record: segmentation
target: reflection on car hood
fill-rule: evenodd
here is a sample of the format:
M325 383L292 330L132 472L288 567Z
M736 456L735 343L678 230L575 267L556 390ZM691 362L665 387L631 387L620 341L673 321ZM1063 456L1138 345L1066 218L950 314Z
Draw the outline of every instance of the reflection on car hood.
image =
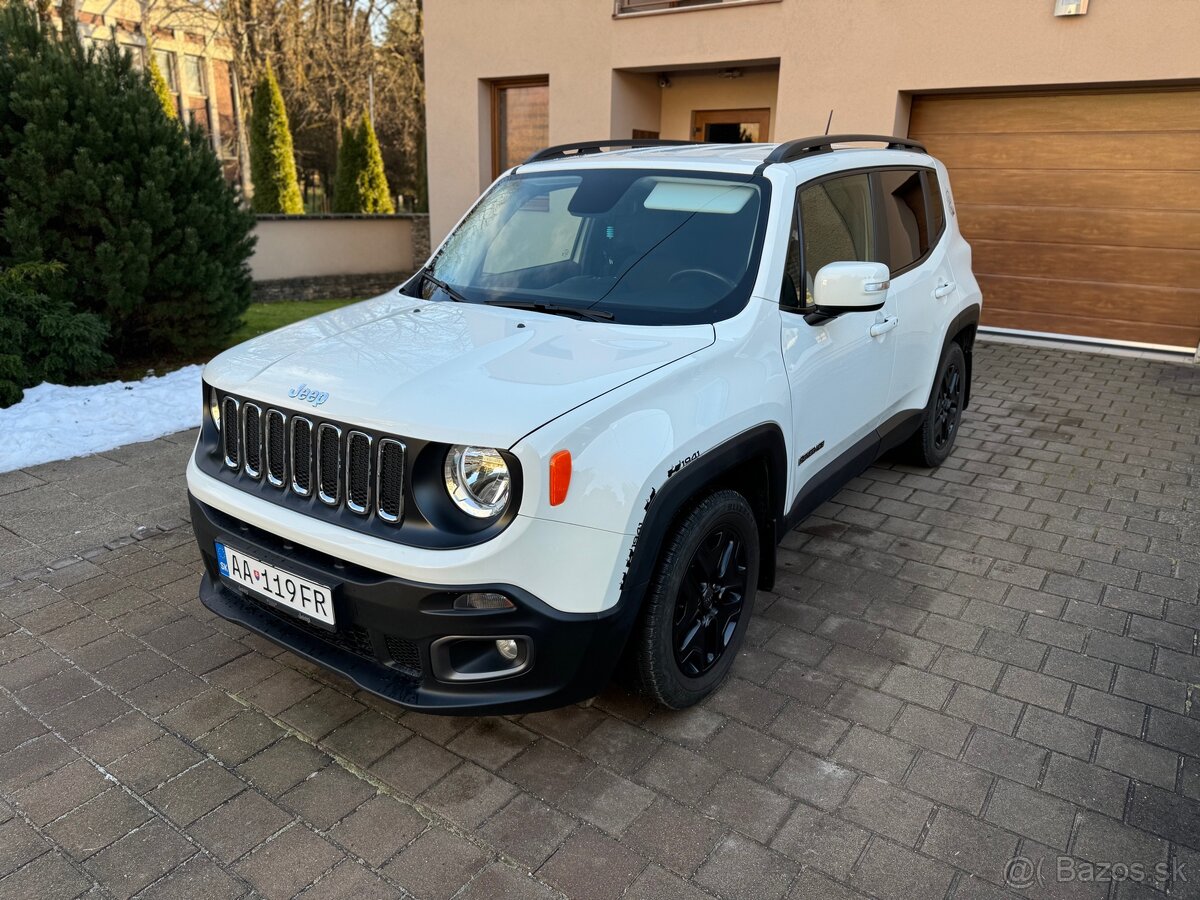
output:
M474 443L504 448L559 415L610 390L714 343L712 325L638 326L591 322L533 312L463 303L421 301L394 293L309 319L256 338L222 353L205 368L205 379L214 386L286 409L309 411L311 415L427 440Z

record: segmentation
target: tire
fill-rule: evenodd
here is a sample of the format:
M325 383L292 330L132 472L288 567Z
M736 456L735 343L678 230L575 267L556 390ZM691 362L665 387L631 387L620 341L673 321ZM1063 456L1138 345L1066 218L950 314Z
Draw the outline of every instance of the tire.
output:
M961 346L954 341L949 346L938 368L931 392L930 399L920 428L905 445L906 457L915 465L933 468L940 466L950 455L959 429L965 397L967 378L966 360Z
M759 533L756 518L747 500L735 490L719 490L707 496L692 509L667 536L634 639L634 660L640 688L659 704L676 710L692 706L712 692L725 676L736 657L753 610L759 567Z

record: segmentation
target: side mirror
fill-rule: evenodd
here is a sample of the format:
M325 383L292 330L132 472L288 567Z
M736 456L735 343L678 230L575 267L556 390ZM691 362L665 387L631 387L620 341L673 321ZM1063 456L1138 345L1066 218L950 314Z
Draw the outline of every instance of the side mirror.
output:
M813 315L818 316L824 321L849 312L876 311L884 305L890 283L890 273L886 264L874 262L840 261L827 264L819 270L814 280L813 292L816 311Z

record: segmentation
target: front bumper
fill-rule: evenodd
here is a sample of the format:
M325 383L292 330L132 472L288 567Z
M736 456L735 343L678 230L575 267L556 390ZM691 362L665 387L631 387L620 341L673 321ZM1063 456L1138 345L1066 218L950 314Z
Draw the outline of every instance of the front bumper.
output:
M600 613L567 613L554 609L524 589L510 584L446 585L419 584L360 566L289 542L192 498L190 502L192 521L206 571L200 586L200 598L207 608L401 706L425 712L472 714L512 714L562 706L594 696L607 684L622 653L636 613L635 603L624 601ZM337 628L331 632L273 607L219 576L214 544L218 540L266 562L331 588ZM448 681L436 676L431 651L438 639L522 637L533 647L529 666L518 674L482 681ZM503 592L516 607L509 610L449 610L447 598L469 591Z

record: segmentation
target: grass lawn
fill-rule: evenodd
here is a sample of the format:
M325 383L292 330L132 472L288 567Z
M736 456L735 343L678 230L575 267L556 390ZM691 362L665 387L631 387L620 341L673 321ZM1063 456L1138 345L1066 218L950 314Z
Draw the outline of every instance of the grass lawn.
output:
M157 375L162 375L190 364L206 362L222 350L291 323L356 302L361 298L339 300L289 301L251 304L244 315L242 325L220 346L198 358L185 358L174 356L152 355L140 360L131 360L109 372L102 373L94 380L99 383L115 380L137 380L146 376L151 370Z

